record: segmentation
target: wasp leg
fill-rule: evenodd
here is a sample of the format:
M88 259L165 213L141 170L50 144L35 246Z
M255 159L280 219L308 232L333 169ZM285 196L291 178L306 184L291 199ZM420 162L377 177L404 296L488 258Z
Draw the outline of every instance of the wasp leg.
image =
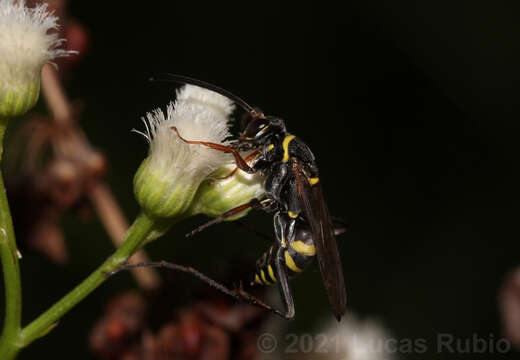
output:
M230 173L224 176L219 177L215 177L210 179L212 185L214 182L227 179L232 177L238 170L240 168L236 167L230 172Z
M266 192L270 194L270 197L283 204L287 205L282 199L281 193L290 177L288 177L289 172L288 163L281 163L273 165L272 172L271 170L265 181L265 188Z
M223 180L227 179L231 177L238 171L239 167L237 165L230 173L222 177L219 177L211 178L211 181L210 179L212 185L217 181ZM258 149L247 156L245 159L246 162L249 162L256 158L261 152Z
M190 237L212 225L217 224L223 221L227 218L234 215L239 213L249 208L258 209L265 207L260 200L254 198L249 202L234 208L224 213L210 221L198 227L186 235L186 237Z
M213 149L232 154L235 158L236 164L240 169L248 173L252 174L258 172L254 168L250 167L235 148L223 145L216 143L201 141L192 141L184 139L180 134L177 128L174 126L170 128L175 131L181 140L189 144L194 144L203 145L209 147Z
M284 303L286 311L285 318L289 320L293 319L295 315L295 310L294 303L291 291L289 284L287 271L283 258L284 260L285 247L280 246L277 251L275 261L275 265L281 298Z
M285 213L277 212L273 218L275 235L276 239L280 246L285 248L287 245L287 239L292 239L294 235L295 231L295 226L296 222L294 218L289 218Z
M144 267L167 268L171 270L180 271L195 276L215 289L240 301L243 301L249 304L262 308L282 317L287 319L287 316L278 310L268 305L259 299L243 290L241 286L237 290L232 290L220 283L214 280L197 270L191 267L167 262L165 261L156 262L142 263L128 265L124 265L113 271L112 272L104 273L105 276L111 276L123 270L128 270L139 267Z
M274 215L274 227L276 239L278 243L278 247L274 261L274 266L276 270L280 293L282 300L284 303L286 311L285 318L290 319L294 318L295 312L294 303L288 279L288 275L285 260L285 252L287 248L287 239L292 239L294 235L295 220L290 218L283 213L279 212Z

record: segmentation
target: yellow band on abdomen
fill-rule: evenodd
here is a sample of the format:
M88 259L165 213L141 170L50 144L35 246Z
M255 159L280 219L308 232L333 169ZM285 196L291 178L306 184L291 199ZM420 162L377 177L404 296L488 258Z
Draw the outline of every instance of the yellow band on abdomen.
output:
M274 273L273 269L271 265L268 265L268 273L273 282L276 282L277 281L275 276Z
M270 285L271 284L266 278L264 270L261 270L261 278L266 285Z
M291 247L297 252L303 255L310 256L314 256L316 253L316 249L314 245L308 245L306 244L302 241L298 240L291 243Z
M297 266L294 261L290 255L288 251L285 251L285 261L288 268L294 272L300 272L303 271L299 268Z

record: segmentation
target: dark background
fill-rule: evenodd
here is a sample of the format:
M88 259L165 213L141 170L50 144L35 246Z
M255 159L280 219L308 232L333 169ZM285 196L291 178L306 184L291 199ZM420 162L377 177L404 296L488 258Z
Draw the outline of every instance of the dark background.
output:
M85 102L82 124L91 142L107 153L111 166L107 179L130 220L139 212L132 194L132 176L148 150L145 141L129 131L140 126L140 116L173 98L174 84L147 83L148 76L167 71L196 77L222 86L269 113L284 117L290 130L305 140L317 155L331 212L347 220L350 230L339 239L349 300L349 309L362 317L378 318L396 339L427 339L430 349L424 354L395 354L402 359L476 358L472 355L436 354L435 339L438 333L449 333L459 338L470 338L475 334L487 339L502 336L496 297L504 277L519 263L518 193L518 91L520 52L517 2L441 2L351 1L343 9L303 1L291 6L269 1L207 4L181 1L126 2L109 5L74 0L69 13L90 30L91 48L66 85L70 96ZM98 221L84 222L70 215L63 219L72 263L61 269L36 255L27 254L23 260L24 318L27 323L85 277L112 252L112 246ZM211 274L222 274L240 254L253 262L266 247L265 242L227 223L186 241L182 235L205 220L201 217L186 221L147 248L152 258L188 263ZM19 358L90 358L86 342L88 331L111 295L134 284L127 273L109 281L69 313L52 333L25 349ZM307 333L330 315L316 266L293 282L297 314L288 331ZM270 218L259 212L247 216L247 222L272 232ZM485 354L485 358L513 358L513 354Z

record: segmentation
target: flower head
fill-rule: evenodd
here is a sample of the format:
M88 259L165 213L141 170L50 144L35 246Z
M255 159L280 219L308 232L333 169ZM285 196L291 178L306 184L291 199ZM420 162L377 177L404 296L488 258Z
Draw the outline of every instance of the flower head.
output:
M230 136L229 129L229 117L233 109L233 103L228 98L206 89L191 85L186 85L177 92L177 99L175 103L170 103L167 107L166 116L160 108L148 114L143 120L146 126L146 132L142 133L151 145L149 155L142 163L134 179L134 190L138 201L144 211L151 217L168 218L182 214L188 209L200 184L211 174L219 168L232 160L231 155L197 144L189 144L181 139L179 135L188 140L213 142L227 145L226 139ZM173 131L172 127L176 128L179 132Z
M39 93L41 68L45 63L50 62L57 57L68 55L72 52L58 48L64 40L59 38L57 33L49 33L49 31L58 29L57 17L47 11L47 4L39 4L32 8L27 8L25 0L0 0L0 115L7 116L13 116L22 114L32 107L38 98Z

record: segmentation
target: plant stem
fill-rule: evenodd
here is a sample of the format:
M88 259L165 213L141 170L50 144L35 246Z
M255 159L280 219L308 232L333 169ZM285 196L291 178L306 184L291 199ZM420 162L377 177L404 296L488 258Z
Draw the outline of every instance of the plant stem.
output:
M129 227L128 223L112 193L107 185L101 181L98 182L89 188L88 195L98 215L108 234L117 248L122 242ZM137 283L142 289L149 290L157 289L161 284L161 280L158 274L154 269L146 267L139 267L131 270ZM150 261L144 250L140 249L128 261L128 265L146 262Z
M18 341L18 337L21 327L21 315L22 307L20 274L18 258L18 251L16 245L12 221L3 180L3 175L0 168L0 255L4 280L5 306L5 315L2 333L0 340L0 348L8 353L16 354L20 348ZM3 139L7 124L7 119L0 117L0 165L3 151ZM0 358L4 359L2 350L0 350Z
M140 214L128 230L126 234L125 239L120 248L111 256L97 269L80 284L45 312L23 329L20 335L20 340L21 346L25 347L36 339L47 334L55 325L60 318L94 290L108 278L106 274L113 271L125 263L131 255L144 245L157 228L156 223L143 214ZM1 356L0 352L0 358L5 359Z

